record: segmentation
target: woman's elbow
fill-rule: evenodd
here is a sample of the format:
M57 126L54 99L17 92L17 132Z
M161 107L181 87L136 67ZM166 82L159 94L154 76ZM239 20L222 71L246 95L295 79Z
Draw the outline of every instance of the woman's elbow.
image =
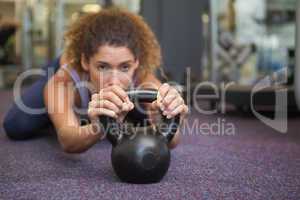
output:
M80 149L78 148L68 147L63 147L63 151L66 153L73 154L78 154L83 153L87 150Z
M66 137L59 136L59 142L62 149L65 153L76 154L83 153L88 150L88 148L84 148L81 144L80 146L79 143L72 138L69 138L65 136Z
M74 144L70 144L62 143L61 141L61 145L62 149L65 153L74 154L78 154L86 152L88 150L87 148L83 148L75 145Z

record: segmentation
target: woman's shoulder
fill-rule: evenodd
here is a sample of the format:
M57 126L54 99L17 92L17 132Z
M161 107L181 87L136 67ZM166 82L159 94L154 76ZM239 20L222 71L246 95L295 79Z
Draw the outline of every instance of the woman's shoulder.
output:
M75 84L69 72L65 69L60 66L53 76L51 76L48 80L46 85L44 89L44 93L47 92L50 88L50 91L55 90L55 91L64 88L62 91L68 91L67 88L73 90L74 87L75 89Z
M54 82L63 83L68 83L73 82L72 73L75 73L79 75L80 77L80 73L74 68L72 68L68 61L68 59L65 53L66 52L63 52L60 58L59 65L60 65L56 73L54 74L53 79Z
M44 88L43 94L44 96L44 100L46 104L47 105L49 101L53 101L53 99L48 97L52 97L55 98L54 102L59 101L58 99L69 99L70 101L69 103L71 104L71 99L69 95L73 96L75 93L75 97L77 93L75 89L76 87L70 76L63 68L59 68L55 74L49 79L45 87ZM75 100L75 102L77 98L76 96ZM67 98L64 97L69 97Z
M57 83L66 84L72 83L72 78L70 74L67 70L61 67L57 70L57 71L53 76L50 80L49 78L49 82L52 81L53 83Z

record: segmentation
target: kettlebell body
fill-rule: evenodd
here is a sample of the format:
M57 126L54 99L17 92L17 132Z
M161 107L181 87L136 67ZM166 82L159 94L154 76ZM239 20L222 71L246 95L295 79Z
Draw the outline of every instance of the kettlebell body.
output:
M112 165L116 174L121 180L125 182L136 183L150 183L159 182L167 172L170 164L170 152L165 138L162 136L155 133L154 134L150 134L137 133L133 137L129 136L124 137L120 142L120 143L112 148L111 157Z
M152 183L159 182L167 172L170 164L170 152L168 145L176 132L179 122L179 116L177 116L171 120L164 118L166 125L159 129L153 129L153 127L136 127L132 129L122 130L122 124L118 124L113 118L107 117L100 117L100 121L106 131L107 139L112 143L111 161L114 171L121 181L138 184ZM137 90L127 94L132 101L147 102L153 102L156 98L157 92L150 90Z

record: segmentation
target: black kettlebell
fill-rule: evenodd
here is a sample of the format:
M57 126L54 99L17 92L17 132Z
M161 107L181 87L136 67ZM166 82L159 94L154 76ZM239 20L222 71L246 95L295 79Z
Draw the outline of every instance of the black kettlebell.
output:
M112 165L115 172L120 179L122 181L130 183L142 184L159 182L164 176L168 170L170 163L170 151L167 144L172 140L177 130L180 119L179 114L172 119L168 119L162 115L162 123L154 129L151 127L137 127L127 128L124 130L124 124L117 123L115 119L107 116L100 116L100 122L103 127L108 139L112 145L111 158ZM132 102L153 102L157 96L157 91L153 90L134 90L126 92Z

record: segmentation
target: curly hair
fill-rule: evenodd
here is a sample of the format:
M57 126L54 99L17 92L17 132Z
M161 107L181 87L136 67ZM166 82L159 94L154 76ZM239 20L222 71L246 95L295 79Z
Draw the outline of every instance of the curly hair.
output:
M138 72L140 77L143 77L152 72L161 65L161 51L160 46L153 32L141 16L129 12L118 8L108 8L95 13L91 13L83 16L73 24L70 27L65 34L65 54L69 61L69 64L77 70L82 71L81 60L81 55L88 61L90 57L94 55L102 45L110 45L119 47L122 46L126 46L139 61L140 65Z

